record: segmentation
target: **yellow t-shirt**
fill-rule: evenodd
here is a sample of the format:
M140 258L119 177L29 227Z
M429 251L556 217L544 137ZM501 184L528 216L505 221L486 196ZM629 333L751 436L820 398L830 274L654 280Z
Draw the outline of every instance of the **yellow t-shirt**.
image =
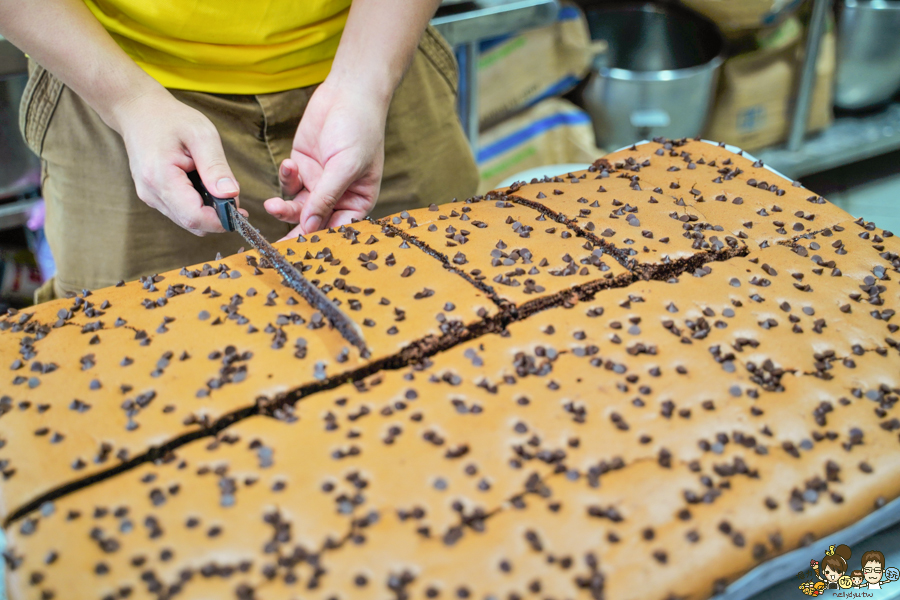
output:
M351 0L84 0L90 10L128 55L149 74L166 87L215 93L238 94L270 93L320 83L328 74L345 24Z

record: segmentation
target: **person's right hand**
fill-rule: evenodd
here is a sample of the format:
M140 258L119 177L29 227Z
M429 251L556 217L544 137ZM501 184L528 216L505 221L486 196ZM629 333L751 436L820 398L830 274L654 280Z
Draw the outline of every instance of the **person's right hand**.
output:
M178 225L198 236L208 233L224 231L214 209L203 205L202 200L185 174L196 169L211 195L224 198L236 198L239 192L236 180L227 163L218 132L210 120L200 112L182 103L162 87L134 98L115 110L115 129L123 136L138 197L149 206L158 210Z

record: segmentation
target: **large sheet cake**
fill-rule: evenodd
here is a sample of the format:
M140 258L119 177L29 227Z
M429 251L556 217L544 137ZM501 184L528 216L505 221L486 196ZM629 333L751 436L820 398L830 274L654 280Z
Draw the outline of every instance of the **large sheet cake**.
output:
M399 598L548 599L707 598L758 564L849 525L900 495L900 354L897 316L900 299L900 241L742 156L700 141L659 141L616 151L585 171L517 185L481 197L402 213L277 245L364 330L372 355L365 360L251 251L50 303L0 318L0 513L6 522L9 596L48 599L310 599Z

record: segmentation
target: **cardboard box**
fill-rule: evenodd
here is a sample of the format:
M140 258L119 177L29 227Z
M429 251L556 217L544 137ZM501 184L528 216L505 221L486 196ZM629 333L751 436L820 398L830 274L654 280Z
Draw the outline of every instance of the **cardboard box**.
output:
M762 38L759 49L727 59L722 68L715 105L704 135L709 139L724 141L747 150L752 150L781 143L787 139L797 86L801 72L804 36L798 20L793 17ZM831 124L833 118L832 111L833 86L835 67L835 34L833 26L823 38L816 67L816 79L808 122L808 131L819 130Z
M704 15L716 23L726 35L732 35L739 34L748 30L770 27L778 24L797 10L804 0L681 0L684 5Z
M481 194L495 188L505 179L528 169L547 165L571 163L591 163L605 153L596 147L593 127L588 114L570 102L559 98L549 98L482 133L479 140L479 147L476 157L481 178L479 189Z
M479 117L482 128L489 127L521 109L535 104L548 97L561 95L575 87L588 72L593 56L587 22L581 10L573 5L564 3L554 24L515 35L482 42L478 63Z

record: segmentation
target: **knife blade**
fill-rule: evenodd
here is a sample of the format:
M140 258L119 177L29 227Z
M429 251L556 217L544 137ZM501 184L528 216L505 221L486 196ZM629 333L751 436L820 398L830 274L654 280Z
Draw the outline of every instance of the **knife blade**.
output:
M367 358L370 354L359 326L346 315L318 288L301 274L281 253L277 251L245 217L238 211L234 198L218 198L209 193L196 171L187 173L190 181L201 197L205 205L214 207L225 231L236 231L265 258L272 264L275 269L284 279L284 283L299 294L315 309L321 312L346 341L358 348L363 358Z

